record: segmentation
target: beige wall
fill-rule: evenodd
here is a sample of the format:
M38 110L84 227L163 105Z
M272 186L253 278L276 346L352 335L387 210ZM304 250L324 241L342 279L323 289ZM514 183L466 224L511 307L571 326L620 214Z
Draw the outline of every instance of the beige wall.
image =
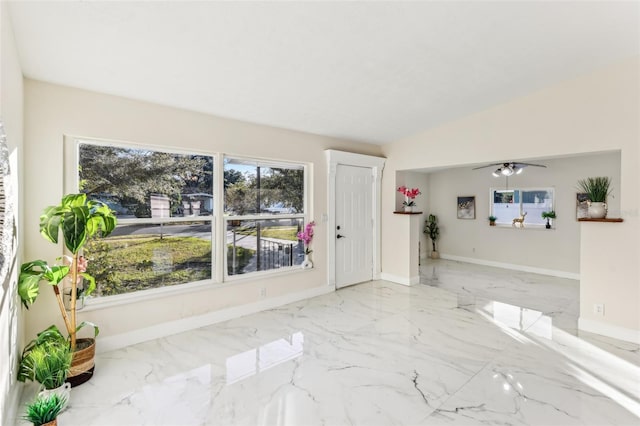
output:
M580 224L575 217L576 209L575 198L577 181L588 176L608 176L612 178L612 193L609 199L609 214L616 217L620 216L620 152L538 161L548 168L527 167L522 174L509 177L509 187L532 188L549 187L555 190L555 210L558 217L554 221L554 230L527 227L526 223L532 220L531 214L525 218L525 230L508 227L490 227L487 219L490 213L490 188L504 189L506 184L505 177L495 178L491 173L496 167L477 170L468 167L456 168L430 173L427 192L429 210L438 216L441 236L439 246L440 254L524 266L577 275L580 271ZM457 219L456 196L476 196L476 220Z
M0 116L4 124L9 149L11 173L15 193L21 186L21 167L23 139L23 81L11 25L8 15L6 2L0 2ZM23 344L22 313L16 294L16 270L15 266L6 287L0 290L0 425L13 425L18 411L18 403L22 387L16 381L17 361ZM20 224L20 202L16 207L16 225L18 229L19 245L16 259L12 261L18 264L23 240Z
M167 107L30 80L25 81L25 202L26 244L25 259L44 258L52 261L61 254L61 248L44 241L38 234L38 217L43 207L58 202L63 194L63 135L73 135L171 147L313 163L313 216L318 222L314 244L314 270L267 278L245 280L192 292L82 312L80 318L100 324L101 336L113 336L166 322L205 314L221 309L261 301L260 288L265 286L268 299L327 285L326 254L326 224L319 220L326 211L327 198L325 148L375 155L380 153L379 147L241 122ZM28 313L27 336L31 336L58 319L59 314L50 292L46 292Z
M388 158L384 176L395 176L395 171L435 167L451 167L507 160L520 160L572 156L577 154L619 150L621 154L620 206L624 224L581 224L581 319L589 319L637 333L640 329L640 275L638 267L640 226L638 217L640 177L638 163L640 100L640 60L636 57L599 71L580 77L399 141L383 146L383 154ZM394 231L401 219L392 214L396 201L394 180L386 178L383 182L382 263L383 273L403 275L397 267L403 255L394 248L406 244L396 236ZM594 316L591 306L607 299L607 311L604 317ZM586 247L586 241L598 243Z

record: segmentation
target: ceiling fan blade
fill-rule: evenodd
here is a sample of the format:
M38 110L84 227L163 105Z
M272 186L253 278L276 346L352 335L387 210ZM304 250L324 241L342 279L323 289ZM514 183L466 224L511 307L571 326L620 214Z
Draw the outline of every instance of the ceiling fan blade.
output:
M487 165L474 168L471 170L476 170L491 167L498 166L502 166L505 164L503 163L495 163L493 164L489 164Z
M528 163L513 163L518 167L523 167L530 166L541 167L545 168L548 166L538 164Z

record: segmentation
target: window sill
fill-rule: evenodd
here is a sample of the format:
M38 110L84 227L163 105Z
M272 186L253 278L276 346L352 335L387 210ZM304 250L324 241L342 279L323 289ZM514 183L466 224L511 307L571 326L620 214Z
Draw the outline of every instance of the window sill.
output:
M293 274L303 272L313 271L313 268L307 270L301 269L298 265L285 270L273 271L265 271L257 273L227 277L225 282L216 282L212 280L208 280L182 284L159 288L145 290L117 295L98 297L91 297L85 300L85 306L78 312L89 312L113 307L142 302L212 289L217 289L261 279Z
M300 272L306 272L314 270L316 268L303 269L298 265L285 268L276 269L271 271L266 271L254 272L247 274L242 274L227 276L225 279L225 284L234 283L259 279L274 277L292 274Z
M497 224L494 226L489 226L490 228L511 229L520 231L521 230L536 230L547 231L556 230L556 226L553 226L549 229L546 228L545 225L527 225L526 224L524 228L516 227L511 226L513 225L507 224Z
M133 303L137 303L167 297L178 294L185 294L211 288L220 284L210 280L201 281L151 289L116 295L99 297L91 297L85 300L85 307L78 312L92 311Z

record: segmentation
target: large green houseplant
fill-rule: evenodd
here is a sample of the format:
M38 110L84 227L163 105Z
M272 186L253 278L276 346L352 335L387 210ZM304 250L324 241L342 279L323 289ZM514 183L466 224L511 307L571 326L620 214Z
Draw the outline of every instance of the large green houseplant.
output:
M52 287L67 331L69 347L74 354L74 366L81 362L93 366L93 355L90 362L78 355L77 349L77 332L85 325L93 325L95 338L99 331L95 325L85 322L78 324L76 304L78 296L78 284L87 279L88 286L83 293L88 296L95 288L95 279L78 267L81 251L88 239L96 235L107 236L112 232L116 225L115 213L100 201L88 200L86 194L70 194L63 197L59 205L46 207L40 217L40 234L48 241L57 245L60 233L62 234L65 246L71 255L70 265L49 265L45 260L36 260L22 264L18 284L18 293L26 309L33 304L39 294L39 285L42 280ZM42 332L27 347L44 344L49 341L59 341L62 335L55 325ZM60 285L67 277L71 287L69 314L65 308ZM76 375L73 366L71 376Z

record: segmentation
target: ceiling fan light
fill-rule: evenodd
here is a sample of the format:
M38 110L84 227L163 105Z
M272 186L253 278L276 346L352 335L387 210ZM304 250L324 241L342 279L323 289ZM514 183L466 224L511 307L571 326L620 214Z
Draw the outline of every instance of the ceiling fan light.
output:
M521 174L523 170L523 168L521 167L516 169L516 174Z
M495 170L497 171L492 172L492 175L497 178L498 177L500 177L501 169L499 168L497 169Z
M501 172L501 174L505 176L509 176L513 175L514 172L512 168L510 167L504 167Z

